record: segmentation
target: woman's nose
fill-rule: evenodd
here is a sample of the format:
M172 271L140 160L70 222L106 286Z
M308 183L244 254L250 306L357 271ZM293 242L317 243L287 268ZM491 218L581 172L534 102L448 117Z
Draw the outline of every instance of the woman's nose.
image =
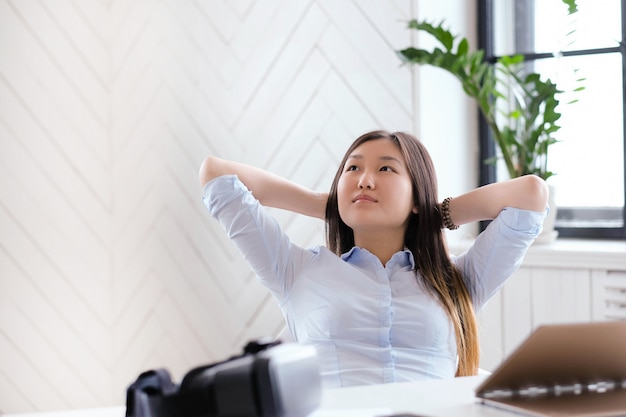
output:
M374 189L375 185L374 181L372 177L372 176L365 172L360 176L358 186L361 189Z

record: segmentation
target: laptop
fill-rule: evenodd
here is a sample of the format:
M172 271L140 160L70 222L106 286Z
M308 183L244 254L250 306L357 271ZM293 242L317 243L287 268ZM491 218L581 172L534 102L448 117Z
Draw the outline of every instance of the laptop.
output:
M548 325L538 327L476 390L477 400L485 405L498 407L528 416L571 417L603 417L626 416L626 321Z

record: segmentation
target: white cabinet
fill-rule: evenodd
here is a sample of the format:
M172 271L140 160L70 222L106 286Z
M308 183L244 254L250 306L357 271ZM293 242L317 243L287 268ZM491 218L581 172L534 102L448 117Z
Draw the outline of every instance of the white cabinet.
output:
M605 242L561 240L549 245L534 245L529 251L522 266L507 282L498 295L492 298L478 315L482 349L481 368L491 371L509 354L538 326L543 324L566 323L626 319L626 242Z
M603 271L596 270L592 272L592 292L593 296L592 309L592 319L597 320L626 320L626 271L607 270Z

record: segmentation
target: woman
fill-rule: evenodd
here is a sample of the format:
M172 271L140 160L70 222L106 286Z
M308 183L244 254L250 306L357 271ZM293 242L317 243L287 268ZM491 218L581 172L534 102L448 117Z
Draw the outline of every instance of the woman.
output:
M429 154L419 141L407 133L375 131L361 136L350 146L340 165L328 194L314 192L260 169L212 157L206 159L200 168L200 181L204 188L204 202L211 214L223 225L263 284L270 290L280 305L290 330L297 341L315 345L321 360L323 382L330 387L472 375L477 372L479 353L475 314L518 267L527 249L540 231L547 204L546 182L535 176L526 176L482 187L439 204L435 172ZM305 249L291 243L274 219L263 209L262 205L280 208L326 220L327 246ZM464 223L494 219L465 254L451 258L447 252L442 226L454 229Z

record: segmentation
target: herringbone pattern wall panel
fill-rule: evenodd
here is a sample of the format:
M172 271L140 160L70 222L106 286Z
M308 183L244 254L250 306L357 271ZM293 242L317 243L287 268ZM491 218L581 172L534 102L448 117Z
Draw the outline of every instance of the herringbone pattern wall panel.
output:
M401 66L393 51L411 42L403 22L411 17L415 5L408 0L0 0L0 411L9 412L123 405L125 388L142 370L166 366L177 380L193 366L220 360L240 350L248 339L277 333L283 327L280 311L201 203L196 171L205 155L213 154L261 166L317 189L327 189L344 149L359 134L374 128L415 130L411 71ZM323 244L323 223L274 210L275 215L295 242L305 246Z

